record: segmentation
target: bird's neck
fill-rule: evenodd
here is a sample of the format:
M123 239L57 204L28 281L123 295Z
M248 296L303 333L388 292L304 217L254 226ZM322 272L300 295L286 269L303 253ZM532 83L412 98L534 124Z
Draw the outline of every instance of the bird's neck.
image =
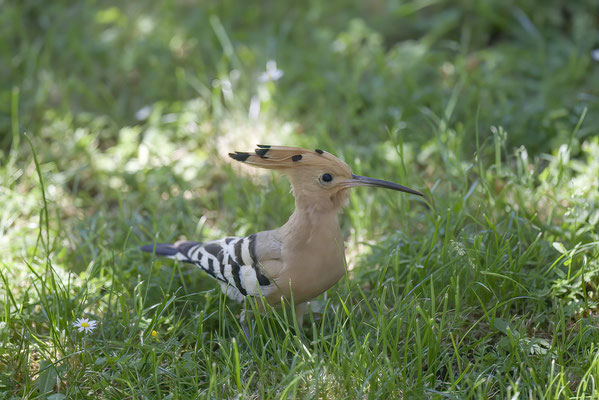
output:
M308 243L318 241L339 240L341 233L338 217L338 210L323 211L317 208L308 208L296 208L294 212L289 219L280 229L283 237L288 240L299 243Z
M294 194L296 211L305 215L318 215L329 214L335 217L340 211L349 201L349 189L345 189L334 191L317 193L310 191L296 190L292 184L292 190Z

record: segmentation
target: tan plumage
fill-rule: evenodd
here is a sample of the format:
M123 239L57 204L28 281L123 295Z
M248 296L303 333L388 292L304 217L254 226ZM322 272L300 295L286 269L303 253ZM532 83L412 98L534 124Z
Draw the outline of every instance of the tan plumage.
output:
M345 274L345 264L344 245L337 214L348 200L350 188L356 186L377 186L423 196L420 192L386 181L354 175L346 163L329 153L321 150L311 150L295 147L259 145L255 152L237 152L229 154L232 159L257 167L278 170L288 176L295 199L295 210L286 223L277 229L262 232L243 238L227 238L209 243L186 242L169 245L143 246L143 250L193 263L217 279L230 297L241 301L246 295L263 295L268 303L278 306L283 298L289 300L293 297L298 320L301 324L306 302L330 288Z

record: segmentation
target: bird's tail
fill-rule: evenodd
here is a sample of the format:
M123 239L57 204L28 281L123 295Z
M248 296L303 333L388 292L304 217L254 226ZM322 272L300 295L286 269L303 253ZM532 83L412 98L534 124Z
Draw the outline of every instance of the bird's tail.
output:
M161 256L175 256L179 252L176 246L169 244L148 244L150 245L145 245L141 247L142 251L150 253L154 253Z
M142 251L150 253L154 253L157 255L180 260L180 261L184 261L193 262L189 258L188 254L191 247L192 247L202 243L199 242L183 241L172 244L151 244L142 246L141 249Z

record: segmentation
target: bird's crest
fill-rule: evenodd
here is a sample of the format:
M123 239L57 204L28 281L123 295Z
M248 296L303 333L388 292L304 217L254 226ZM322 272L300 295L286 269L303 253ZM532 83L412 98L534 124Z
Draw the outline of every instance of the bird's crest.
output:
M344 205L349 193L347 189L358 186L382 187L422 196L422 193L401 185L391 182L357 175L353 174L351 169L345 162L331 154L319 149L311 150L295 147L258 145L253 153L245 152L228 153L230 157L236 160L253 166L282 171L290 180L293 193L296 198L296 207L304 206L314 208L316 204L322 209L331 207L337 209Z
M238 161L257 167L269 169L283 169L297 168L301 166L328 166L335 164L349 168L343 161L328 152L318 149L312 150L296 147L262 145L257 145L258 148L251 152L239 152L229 153L230 157Z

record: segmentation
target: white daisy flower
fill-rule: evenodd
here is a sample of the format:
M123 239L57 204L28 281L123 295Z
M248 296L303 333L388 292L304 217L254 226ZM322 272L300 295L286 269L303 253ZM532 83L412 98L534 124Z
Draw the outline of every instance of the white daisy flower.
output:
M78 318L74 323L73 321L73 326L78 329L79 332L91 332L96 328L97 322L98 321L90 320L87 318Z

